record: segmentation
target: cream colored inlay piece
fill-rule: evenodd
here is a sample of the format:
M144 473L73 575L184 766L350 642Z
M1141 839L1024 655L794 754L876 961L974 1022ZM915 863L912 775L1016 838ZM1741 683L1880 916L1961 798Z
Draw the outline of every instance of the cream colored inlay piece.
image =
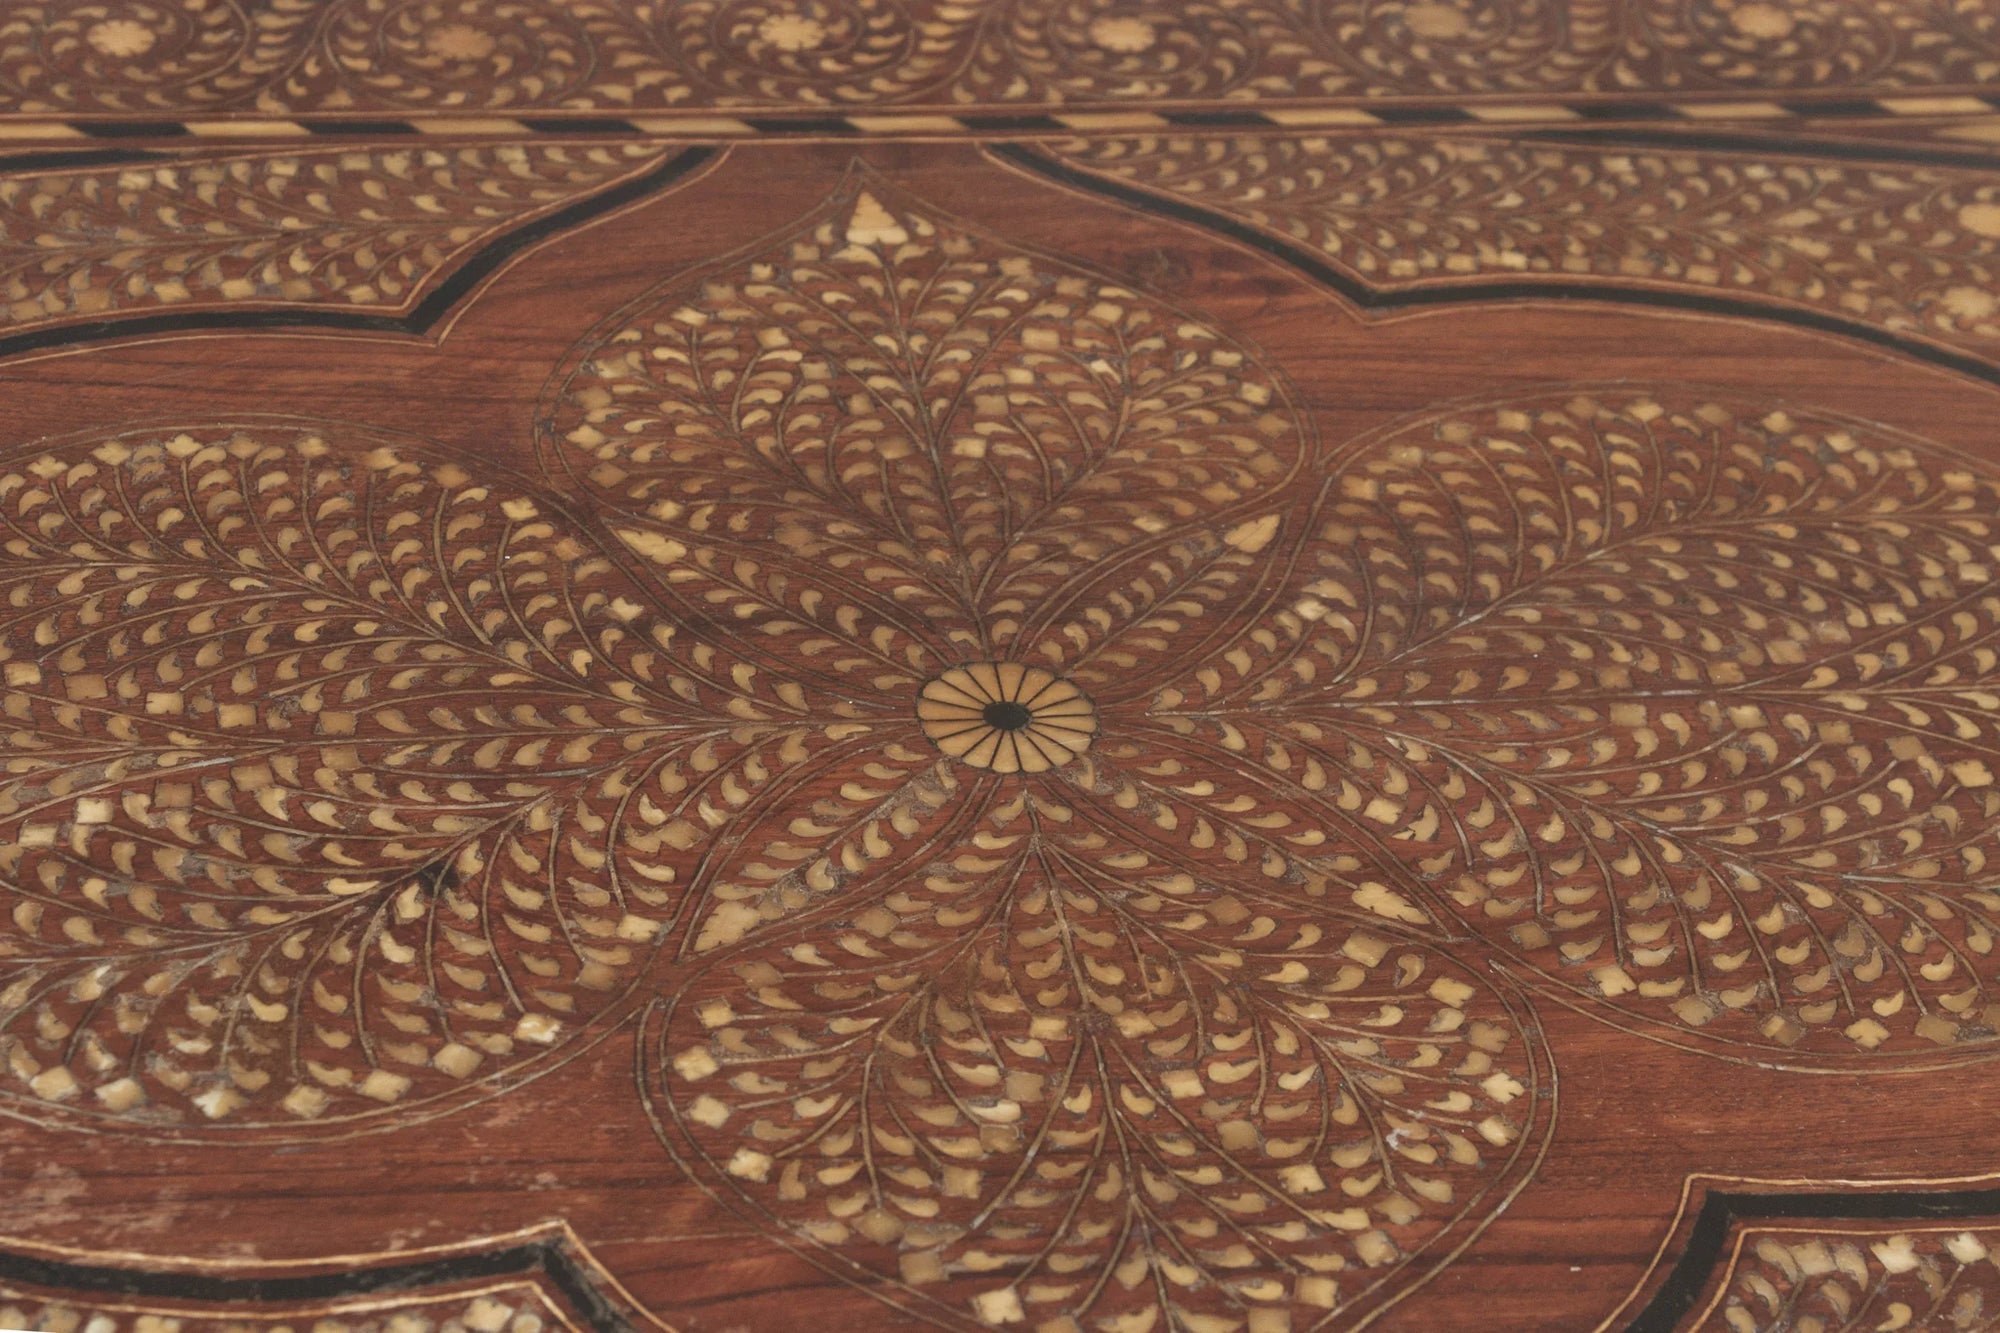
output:
M1003 773L1039 773L1063 765L1087 748L1098 726L1094 706L1078 687L1045 669L1016 662L978 662L946 671L923 686L917 709L926 736L943 752L971 766Z

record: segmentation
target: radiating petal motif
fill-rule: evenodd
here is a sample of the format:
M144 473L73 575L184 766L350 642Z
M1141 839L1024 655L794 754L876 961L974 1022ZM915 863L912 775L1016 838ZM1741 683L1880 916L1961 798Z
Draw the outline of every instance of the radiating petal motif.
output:
M1098 725L1095 705L1075 684L1043 668L1008 662L971 664L947 672L924 685L917 710L926 737L942 752L973 767L1007 773L1040 773L1062 765L1087 749Z
M0 1099L32 1098L138 1124L300 1122L348 1118L520 1071L616 1005L677 915L703 838L855 727L644 607L638 586L546 504L514 488L476 484L457 465L407 462L403 446L347 428L267 422L228 428L137 430L20 459L0 476L0 704L8 728L0 804Z
M1550 1093L1534 1027L1488 980L1383 922L1315 903L1284 904L1138 846L1050 775L990 803L957 844L906 864L828 914L724 959L667 1000L655 1043L655 1108L664 1136L693 1170L791 1243L898 1279L916 1310L946 1323L1115 1328L1301 1327L1387 1299L1416 1259L1465 1240L1509 1195L1545 1129Z
M1254 548L1267 507L1312 454L1280 380L1212 326L1084 270L951 222L870 177L856 177L811 217L697 280L678 280L611 320L551 387L542 446L549 465L689 557L676 575L697 595L719 597L725 550L742 549L773 599L789 588L798 625L867 647L850 670L882 688L917 682L965 660L1025 653L1060 671L1108 638L1124 639L1113 664L1126 676L1160 638L1126 631L1205 579L1211 601L1242 575L1214 580L1216 559ZM1104 568L1125 580L1073 604L1059 590Z
M1999 895L1990 826L1999 809L1992 573L2000 485L1986 470L1876 426L1728 401L1610 388L1465 409L1404 427L1360 447L1342 464L1313 539L1304 631L1272 640L1251 691L1214 666L1156 698L1153 720L1263 760L1243 780L1298 774L1300 756L1319 758L1324 782L1300 782L1298 808L1323 810L1333 783L1385 826L1384 846L1431 883L1427 908L1459 919L1564 984L1627 1013L1741 1046L1812 1058L1862 1050L1916 1054L1993 1040ZM1357 752L1394 762L1399 792L1361 781Z
M754 801L683 881L698 906L648 1043L655 1124L681 1161L759 1226L937 1323L1117 1329L1292 1327L1379 1309L1502 1203L1554 1109L1532 1020L1506 998L1517 981L1648 1036L1784 1065L1930 1060L1992 1053L2000 902L1988 829L2000 811L1995 560L2000 478L1935 446L1822 413L1627 386L1532 393L1393 426L1322 459L1274 373L1200 320L940 216L861 175L785 236L643 299L591 336L545 399L542 461L587 491L678 617L732 643L764 673L824 691L853 730L788 790L819 794L810 811Z

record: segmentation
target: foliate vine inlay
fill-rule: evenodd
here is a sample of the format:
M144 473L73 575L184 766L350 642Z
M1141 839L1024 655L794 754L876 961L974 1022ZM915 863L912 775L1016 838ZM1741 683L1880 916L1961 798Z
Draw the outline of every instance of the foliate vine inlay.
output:
M1276 134L1225 139L1175 136L1067 141L1049 149L1073 167L1219 212L1320 259L1369 289L1392 292L1536 281L1576 286L1650 286L1789 307L2000 360L2000 188L1986 171L1945 165L1865 164L1691 150L1538 144L1420 135L1327 136Z
M1741 1239L1712 1306L1684 1327L1692 1333L1968 1333L1993 1329L2000 1318L2000 1234L1985 1225L1966 1229L1884 1222L1843 1222L1820 1225L1762 1226Z
M290 1333L302 1326L316 1333L548 1333L575 1325L533 1282L512 1282L454 1296L422 1293L269 1310L215 1305L148 1303L106 1294L95 1298L81 1293L31 1290L0 1282L0 1327L49 1333Z
M654 146L559 143L368 147L306 152L223 154L0 176L0 331L19 331L59 322L153 311L317 306L379 314L405 314L473 251L505 232L638 174L661 159Z
M750 640L845 690L899 690L966 662L1012 657L1072 680L1093 700L1098 730L1085 774L1137 750L1128 813L1192 798L1203 821L1169 820L1182 838L1221 816L1279 879L1304 856L1385 914L1438 930L1467 931L1615 1010L1713 1041L1802 1058L1986 1044L1993 1036L1994 873L1984 831L2000 796L1989 707L1993 477L1924 443L1821 413L1641 387L1523 394L1406 423L1321 461L1258 359L1156 303L862 192L809 231L616 318L570 376L554 415L558 455L650 558L687 617L778 618Z
M674 1157L764 1232L948 1325L1301 1328L1378 1309L1447 1262L1521 1187L1548 1142L1555 1087L1529 994L1560 999L1645 1034L1768 1065L1889 1067L1993 1052L1999 776L1995 470L1879 425L1734 395L1625 384L1510 393L1323 445L1275 365L1215 322L1067 260L966 225L864 173L783 232L647 293L597 327L552 378L536 428L547 488L358 426L273 420L134 427L20 452L0 476L0 707L11 727L0 794L0 1093L16 1114L186 1135L279 1124L293 1134L512 1087L647 1004L641 1096Z
M103 113L590 110L611 112L717 108L1132 104L1167 100L1290 101L1305 98L1735 95L1756 87L1800 95L1985 88L2000 60L2000 30L1990 9L1965 0L1511 0L1034 0L973 4L936 0L684 0L668 5L603 0L115 0L87 5L28 0L0 15L0 110Z
M684 675L666 650L675 637L588 536L527 493L480 483L453 464L423 466L363 432L270 424L136 431L28 456L1 479L0 592L10 610L0 648L8 749L0 792L0 899L9 926L0 944L0 1032L10 1097L138 1125L304 1123L378 1112L512 1074L557 1051L632 985L678 900L677 871L641 794L698 784L729 760L783 771L832 739L761 713L719 660Z

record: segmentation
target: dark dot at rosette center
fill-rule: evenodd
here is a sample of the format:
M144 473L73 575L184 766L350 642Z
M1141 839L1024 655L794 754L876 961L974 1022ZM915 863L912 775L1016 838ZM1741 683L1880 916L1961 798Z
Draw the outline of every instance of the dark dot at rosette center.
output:
M1019 731L1030 725L1034 715L1020 703L1011 701L996 701L985 706L982 713L983 720L991 727L1005 731Z

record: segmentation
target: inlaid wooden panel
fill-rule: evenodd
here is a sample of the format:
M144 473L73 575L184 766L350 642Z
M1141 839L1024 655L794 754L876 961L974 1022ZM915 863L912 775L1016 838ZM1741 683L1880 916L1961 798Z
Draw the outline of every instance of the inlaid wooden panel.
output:
M0 1273L0 1325L56 1333L490 1333L1018 1328L1036 1333L1298 1333L1318 1329L1781 1333L1986 1327L2000 1316L2000 1169L1990 1082L2000 1043L2000 169L2000 32L1984 4L1898 0L1080 3L208 3L0 6Z
M1971 92L1988 87L2000 58L2000 20L1976 0L1210 0L1105 4L1082 0L804 0L673 0L655 4L604 0L421 0L142 0L81 4L25 0L0 24L0 96L18 113L359 112L653 111L727 107L782 108L1114 105L1228 101L1686 93L1734 96Z

